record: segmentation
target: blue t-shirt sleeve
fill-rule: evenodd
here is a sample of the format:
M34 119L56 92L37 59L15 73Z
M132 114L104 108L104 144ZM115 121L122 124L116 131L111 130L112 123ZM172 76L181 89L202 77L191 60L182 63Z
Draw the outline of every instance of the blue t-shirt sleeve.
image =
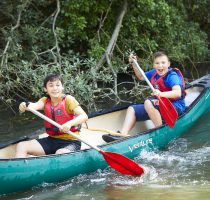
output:
M154 75L155 69L152 69L146 72L145 73L145 74L149 80L151 80L153 73Z
M180 77L178 76L176 72L173 72L169 74L167 78L166 84L171 88L174 86L178 85L182 86L182 81Z

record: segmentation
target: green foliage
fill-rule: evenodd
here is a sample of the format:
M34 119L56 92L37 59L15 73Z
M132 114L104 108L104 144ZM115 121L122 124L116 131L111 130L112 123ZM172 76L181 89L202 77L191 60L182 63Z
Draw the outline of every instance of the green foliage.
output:
M183 6L181 10L180 5L178 8L168 3L164 0L157 1L153 0L136 1L137 6L130 8L127 14L122 31L121 40L127 36L125 35L129 35L129 39L125 40L123 45L127 47L132 47L137 54L142 58L146 58L150 57L152 53L158 50L164 50L168 52L172 59L172 61L175 61L181 64L185 63L190 60L195 63L202 61L208 58L207 55L209 54L207 38L206 34L200 30L198 24L193 22L189 22L187 19L188 14L183 4L179 3Z
M0 8L0 84L0 95L6 104L15 102L17 98L23 98L32 100L43 96L42 80L49 72L58 71L63 74L66 84L66 92L73 95L89 110L96 108L97 102L102 102L106 96L112 99L116 96L113 82L114 78L112 70L106 64L102 67L98 66L98 61L105 52L111 36L115 28L117 19L124 1L111 0L105 0L101 1L95 0L60 0L60 12L56 18L57 6L56 1L38 0L20 1L2 0ZM209 0L198 1L194 0L190 1L156 0L129 0L128 6L113 54L111 56L113 69L118 73L130 73L127 63L127 57L130 51L134 51L140 58L140 62L146 71L151 63L151 57L154 52L158 50L164 50L168 52L172 61L184 67L190 65L194 66L199 62L208 61L209 57L208 43L210 30L208 14L209 10ZM130 96L136 96L138 85L134 82L134 86L133 90L125 92ZM52 28L55 21L55 33Z

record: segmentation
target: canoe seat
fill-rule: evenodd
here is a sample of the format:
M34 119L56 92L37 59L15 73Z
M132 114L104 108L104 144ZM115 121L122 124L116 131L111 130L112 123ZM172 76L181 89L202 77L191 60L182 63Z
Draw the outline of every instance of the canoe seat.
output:
M102 139L102 135L104 134L106 134L100 131L94 131L84 128L82 128L80 134L81 138L93 145L97 146L102 145L107 143ZM82 142L81 149L82 150L90 148L89 146L83 143Z
M190 88L186 90L186 92L185 103L187 108L191 105L194 100L198 97L203 89L202 87L192 87L194 88Z

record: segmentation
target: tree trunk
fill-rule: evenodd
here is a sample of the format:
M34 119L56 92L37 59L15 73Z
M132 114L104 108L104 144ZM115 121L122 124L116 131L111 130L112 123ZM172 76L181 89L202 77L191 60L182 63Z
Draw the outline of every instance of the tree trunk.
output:
M119 16L118 17L116 25L114 31L110 40L107 48L105 52L101 58L97 66L97 69L99 69L101 65L103 65L106 60L108 65L111 69L113 74L114 80L114 89L116 97L118 95L117 86L117 74L114 69L112 65L111 59L117 40L120 30L124 16L127 10L127 0L124 0L122 8Z

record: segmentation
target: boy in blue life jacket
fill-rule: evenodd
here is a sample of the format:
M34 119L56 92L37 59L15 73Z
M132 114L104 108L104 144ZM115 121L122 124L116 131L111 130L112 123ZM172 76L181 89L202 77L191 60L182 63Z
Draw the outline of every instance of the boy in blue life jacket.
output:
M124 134L128 134L130 130L134 127L136 121L142 121L146 120L151 119L155 127L161 126L163 122L162 121L161 115L159 111L159 101L155 96L165 97L169 99L172 103L179 115L185 112L186 109L184 100L185 96L185 84L183 76L178 69L172 69L170 66L170 61L168 57L165 52L159 51L161 52L156 52L153 56L153 69L146 72L145 74L148 79L151 83L155 89L151 96L154 96L145 100L144 104L139 104L133 105L128 107L124 122L122 128L120 132ZM145 79L142 75L132 62L132 60L137 58L133 56L129 58L129 63L131 64L138 79L143 81ZM108 139L107 135L104 135L103 138L106 141L113 141Z

